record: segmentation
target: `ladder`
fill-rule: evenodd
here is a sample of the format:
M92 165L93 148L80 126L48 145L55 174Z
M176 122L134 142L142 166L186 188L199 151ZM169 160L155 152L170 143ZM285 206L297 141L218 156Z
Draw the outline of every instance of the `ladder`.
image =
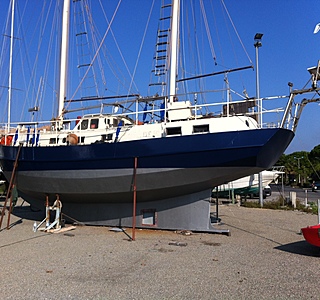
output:
M164 0L162 1L161 12L157 33L157 39L155 47L154 63L152 71L153 82L149 84L149 87L156 86L160 86L161 92L158 94L163 95L165 91L167 79L166 79L168 71L168 51L170 44L170 29L172 17L172 3L164 3L169 1Z
M12 191L15 186L14 182L15 180L16 171L18 166L18 161L20 153L21 147L22 147L22 143L20 143L18 149L17 153L13 167L13 169L10 180L7 192L5 201L2 209L0 223L0 230L1 228L3 219L5 214L5 210L7 209L7 204L10 197L10 199L8 213L7 228L6 226L7 231L9 229L11 210L12 212Z

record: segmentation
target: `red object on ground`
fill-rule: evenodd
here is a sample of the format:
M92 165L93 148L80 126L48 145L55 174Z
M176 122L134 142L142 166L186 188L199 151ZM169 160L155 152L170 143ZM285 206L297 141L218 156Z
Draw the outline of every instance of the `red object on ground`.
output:
M303 234L306 241L313 245L320 247L320 224L317 225L311 226L309 226L301 229L301 230Z

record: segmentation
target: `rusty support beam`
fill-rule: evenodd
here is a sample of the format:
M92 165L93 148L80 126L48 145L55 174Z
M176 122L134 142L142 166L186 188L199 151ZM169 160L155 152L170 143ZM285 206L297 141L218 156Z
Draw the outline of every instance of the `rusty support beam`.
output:
M137 192L136 183L136 179L137 165L138 159L136 156L134 159L134 164L133 189L133 212L132 229L132 240L135 241L135 236L136 218L136 201L137 197L136 192Z

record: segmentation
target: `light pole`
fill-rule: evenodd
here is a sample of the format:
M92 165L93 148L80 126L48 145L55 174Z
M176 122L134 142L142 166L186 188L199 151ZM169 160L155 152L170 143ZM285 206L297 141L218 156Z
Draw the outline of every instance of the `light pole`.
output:
M261 128L262 126L262 101L260 98L260 93L259 74L259 49L262 45L261 39L262 39L263 34L261 33L256 33L254 37L254 46L256 50L256 96L258 103L258 121L260 125Z
M303 155L302 157L295 157L293 158L298 160L298 184L299 186L301 182L300 169L300 161L303 157L304 159Z
M261 33L256 33L254 37L254 46L256 50L256 98L258 102L258 122L260 126L261 129L262 127L262 101L260 98L259 74L259 61L258 50L262 45L261 41L263 34ZM262 177L262 173L261 171L258 175L259 183L259 198L260 206L263 207L263 192Z

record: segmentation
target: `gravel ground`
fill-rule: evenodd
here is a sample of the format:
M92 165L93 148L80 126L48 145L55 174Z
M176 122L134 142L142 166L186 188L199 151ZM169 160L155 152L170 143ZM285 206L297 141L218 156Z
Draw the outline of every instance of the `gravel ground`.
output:
M34 220L40 220L44 217L33 211L27 206L16 207L11 217L11 230L1 229L0 234L0 251L2 258L2 265L0 271L1 299L320 299L319 280L320 276L319 263L320 249L307 243L299 232L302 227L318 224L317 216L294 211L281 211L246 208L231 204L219 206L220 224L214 225L220 229L230 229L231 235L196 233L185 235L180 232L141 230L136 230L136 241L130 241L131 229L121 232L113 232L106 227L79 226L71 231L52 234L32 230ZM1 228L6 226L7 215ZM181 242L179 247L173 242Z

